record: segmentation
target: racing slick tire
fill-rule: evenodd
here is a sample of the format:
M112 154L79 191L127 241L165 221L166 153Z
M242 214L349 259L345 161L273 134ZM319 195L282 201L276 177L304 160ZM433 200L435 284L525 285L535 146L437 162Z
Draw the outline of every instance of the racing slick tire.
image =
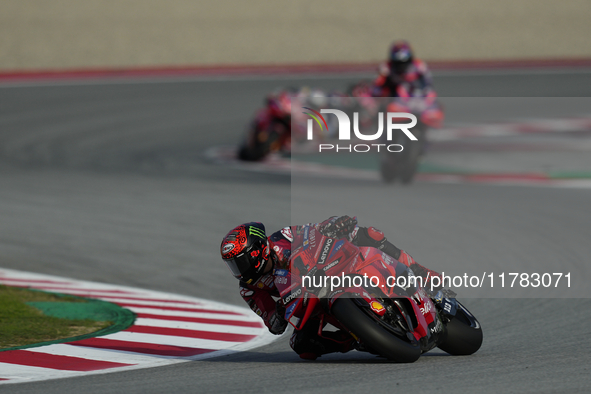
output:
M446 328L447 334L442 342L437 346L442 350L452 355L471 355L480 349L483 339L482 328L476 318L462 305L458 301L459 307L455 316L447 323Z
M411 363L417 361L421 354L421 350L419 345L402 340L377 322L377 320L366 313L361 306L357 304L354 298L341 297L335 300L331 308L331 312L344 327L374 352L393 361L404 363Z

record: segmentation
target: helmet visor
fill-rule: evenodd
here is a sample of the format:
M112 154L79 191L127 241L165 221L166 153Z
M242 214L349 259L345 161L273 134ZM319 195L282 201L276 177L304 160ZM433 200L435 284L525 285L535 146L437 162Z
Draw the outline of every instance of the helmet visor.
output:
M235 278L239 279L243 279L246 274L248 274L251 269L251 264L248 257L247 252L237 256L231 259L224 259L224 261L232 273Z
M397 62L392 62L391 61L390 66L392 70L395 74L401 74L405 73L411 63L410 61L405 62L395 61Z

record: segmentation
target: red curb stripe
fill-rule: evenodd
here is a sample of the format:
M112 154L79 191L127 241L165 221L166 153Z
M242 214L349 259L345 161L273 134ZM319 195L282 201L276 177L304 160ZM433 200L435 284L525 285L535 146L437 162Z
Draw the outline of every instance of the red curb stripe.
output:
M425 181L431 181L452 180L464 182L487 183L510 182L520 182L544 184L550 184L555 180L544 174L455 174L451 173L447 174L425 173L421 173L417 174L419 179Z
M174 67L118 68L97 68L56 70L6 71L0 72L0 81L7 82L34 80L58 80L104 78L155 77L204 76L251 75L266 75L324 73L330 74L343 73L376 73L380 61L375 62L355 63L326 63L263 65L225 65ZM535 68L570 67L591 67L591 58L568 58L564 59L534 59L468 60L458 60L426 61L432 70L460 70L493 69Z
M186 347L136 342L99 338L92 338L84 340L68 343L71 345L112 350L124 351L138 353L164 356L187 357L212 352L217 350Z
M154 314L140 313L136 313L137 317L140 318L155 319L188 322L211 324L225 325L247 327L259 328L263 328L263 324L261 322L249 321L241 321L229 320L215 319L201 318L178 316L160 315Z
M76 357L48 354L23 350L14 350L12 351L0 352L0 362L29 366L71 371L91 371L134 365L136 364L127 364L112 362L93 360Z
M482 69L506 69L529 68L547 68L580 67L591 67L591 58L550 58L546 59L510 59L488 60L454 60L432 61L426 61L430 69L437 70L459 70Z
M37 283L44 283L48 284L65 285L71 283L69 282L64 282L48 280L40 280L20 279L10 278L4 277L0 277L0 281L18 282Z
M173 336L204 339L233 342L246 342L255 338L256 338L256 335L252 335L229 333L220 333L216 332L195 330L176 328L158 327L150 326L134 325L123 331L139 333Z
M112 68L96 69L50 70L28 71L14 71L0 72L0 81L53 80L106 78L152 77L214 76L249 75L268 75L321 73L375 72L379 63L361 63L359 64L303 64L281 65L256 65L248 66L244 65L234 66L223 65L219 66L167 67L116 69Z
M483 181L508 180L514 180L537 181L545 181L549 180L548 176L541 174L475 174L471 175L464 175L464 177L470 180Z
M34 285L30 286L24 285L15 285L12 287L31 288L43 290L54 290L60 292L68 292L72 291L83 292L87 292L92 295L98 295L95 293L119 294L137 294L132 292L119 290L107 290L103 289L91 290L86 289L74 288L59 286L38 286Z
M240 313L230 311L226 311L214 310L199 308L190 308L176 307L164 306L146 305L129 303L121 302L116 302L114 303L120 306L130 308L144 308L166 310L189 312L207 313L224 314L244 316Z

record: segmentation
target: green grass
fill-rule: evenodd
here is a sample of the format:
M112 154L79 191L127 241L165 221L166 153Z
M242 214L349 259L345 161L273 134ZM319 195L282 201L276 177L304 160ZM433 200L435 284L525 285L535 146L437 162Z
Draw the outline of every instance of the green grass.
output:
M64 319L46 315L40 310L26 303L31 302L60 302L65 304L85 302L85 300L76 297L62 296L43 292L0 285L0 349L27 345L42 342L52 341L91 333L109 326L112 322L106 321L97 321L89 319Z

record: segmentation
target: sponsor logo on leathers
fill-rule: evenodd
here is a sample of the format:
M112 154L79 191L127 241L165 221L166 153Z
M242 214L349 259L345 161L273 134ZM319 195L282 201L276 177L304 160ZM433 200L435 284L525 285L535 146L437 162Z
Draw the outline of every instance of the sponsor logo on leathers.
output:
M325 242L323 246L321 254L319 259L318 262L319 265L323 265L326 261L329 251L330 251L333 240L332 238L328 238Z
M282 229L281 228L281 233L288 241L293 242L294 238L293 237L292 232L290 227L286 227Z
M253 295L254 293L255 292L247 288L241 287L240 290L240 295L243 297L249 297Z
M340 258L339 258L335 260L328 265L324 267L323 266L323 271L326 272L331 268L338 264L340 262Z
M286 305L294 299L302 294L302 289L300 288L296 290L290 293L290 294L283 298L283 302L285 306Z

